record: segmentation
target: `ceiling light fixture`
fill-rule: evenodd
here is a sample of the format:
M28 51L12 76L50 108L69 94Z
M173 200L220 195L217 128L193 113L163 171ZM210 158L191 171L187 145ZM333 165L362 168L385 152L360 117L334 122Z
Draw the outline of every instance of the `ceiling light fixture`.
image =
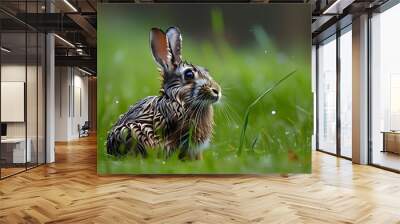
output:
M89 72L83 69L78 67L78 71L79 70L84 73L90 76L91 76L94 75Z
M4 47L1 47L1 51L3 51L7 53L10 53L12 51Z
M58 39L62 41L69 46L73 48L75 48L75 45L68 41L62 37L56 34L53 35L58 38Z
M83 49L79 48L77 48L76 51L78 55L84 55L84 53Z
M69 6L74 12L78 12L78 10L67 0L63 0L65 4Z

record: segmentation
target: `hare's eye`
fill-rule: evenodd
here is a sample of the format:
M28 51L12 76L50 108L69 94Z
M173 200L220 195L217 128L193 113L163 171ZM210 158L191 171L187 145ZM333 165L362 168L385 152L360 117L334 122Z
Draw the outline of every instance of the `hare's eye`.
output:
M184 78L187 80L193 79L194 77L194 73L191 69L187 69L189 70L184 71Z

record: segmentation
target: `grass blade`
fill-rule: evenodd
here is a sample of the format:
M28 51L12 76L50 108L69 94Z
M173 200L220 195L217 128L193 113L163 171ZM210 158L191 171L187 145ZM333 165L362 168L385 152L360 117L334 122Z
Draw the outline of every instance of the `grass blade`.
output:
M252 143L251 148L252 152L254 152L255 147L258 142L260 135L261 134L257 134L257 135L254 139Z
M248 125L249 117L251 109L259 103L266 95L270 93L283 82L291 76L297 71L295 70L294 70L275 83L269 88L257 97L247 108L245 112L243 125L241 128L241 132L237 154L239 155L242 153L243 145L244 143L246 130Z

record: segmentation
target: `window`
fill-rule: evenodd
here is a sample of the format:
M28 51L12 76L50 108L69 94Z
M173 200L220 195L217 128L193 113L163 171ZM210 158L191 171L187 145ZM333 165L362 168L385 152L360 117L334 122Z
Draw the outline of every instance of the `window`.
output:
M326 41L319 45L318 50L318 98L317 106L318 108L318 149L324 151L332 153L336 153L336 90L336 78L337 74L336 67L336 36L333 36Z
M45 47L45 34L19 21L7 14L0 12L0 16L3 20L7 20L10 23L0 23L0 45L1 49L0 66L0 82L1 98L0 96L1 128L0 161L0 178L4 178L37 166L41 164L45 163L45 60L46 56ZM32 2L19 2L18 5L22 11L20 13L39 13L44 2L42 1L36 1ZM1 2L0 6L7 6L13 2Z
M352 37L351 26L349 26L341 32L340 41L340 155L345 157L352 158Z
M371 137L372 145L370 157L373 164L397 170L400 170L400 76L400 65L399 61L400 43L400 30L397 28L400 21L400 4L399 4L381 13L375 14L371 19L371 94L370 103Z

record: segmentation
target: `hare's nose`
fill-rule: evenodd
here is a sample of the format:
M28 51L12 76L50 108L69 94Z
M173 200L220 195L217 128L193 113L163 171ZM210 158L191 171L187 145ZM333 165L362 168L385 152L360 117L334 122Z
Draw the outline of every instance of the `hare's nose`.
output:
M215 95L219 95L219 93L218 89L214 88L211 88L211 90Z

